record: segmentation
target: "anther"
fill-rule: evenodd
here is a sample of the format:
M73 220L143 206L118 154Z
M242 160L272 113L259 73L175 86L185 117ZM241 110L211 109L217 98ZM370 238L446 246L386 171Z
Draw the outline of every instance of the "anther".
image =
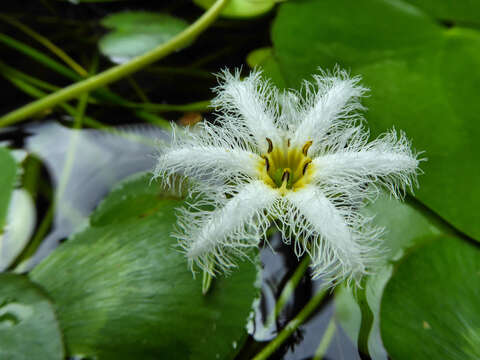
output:
M269 162L268 157L264 156L261 157L265 160L266 170L267 171L269 170L270 166Z
M312 145L312 141L307 141L303 147L302 149L302 153L306 156L307 156L308 151L311 145Z
M303 175L305 175L308 165L312 162L312 160L308 160L304 165L303 167L302 174Z
M287 141L287 147L290 147L291 141L290 137Z
M282 183L288 183L290 176L290 171L289 169L285 169L282 176Z
M273 144L271 139L267 137L266 139L268 143L268 148L267 153L271 153L273 149Z

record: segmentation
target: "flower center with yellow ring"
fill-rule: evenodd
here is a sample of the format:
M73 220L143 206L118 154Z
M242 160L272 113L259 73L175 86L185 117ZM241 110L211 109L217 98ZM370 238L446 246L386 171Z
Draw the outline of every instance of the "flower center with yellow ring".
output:
M311 158L308 155L308 151L313 141L306 142L302 148L291 148L289 139L279 146L275 144L269 138L265 138L268 144L268 148L267 152L261 156L262 159L259 165L260 177L264 182L273 188L279 189L283 195L289 190L295 191L309 183L313 173L313 166Z

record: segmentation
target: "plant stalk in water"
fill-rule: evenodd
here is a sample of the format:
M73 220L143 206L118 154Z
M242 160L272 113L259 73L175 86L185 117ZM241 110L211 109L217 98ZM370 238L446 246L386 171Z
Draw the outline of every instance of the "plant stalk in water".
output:
M182 32L169 41L159 46L143 55L137 57L126 63L114 67L101 73L66 87L46 97L28 104L5 115L0 120L0 127L2 127L18 122L44 110L77 97L86 92L91 91L123 78L131 74L172 53L190 42L208 27L218 16L223 8L230 0L217 0L208 11L207 11L195 22Z

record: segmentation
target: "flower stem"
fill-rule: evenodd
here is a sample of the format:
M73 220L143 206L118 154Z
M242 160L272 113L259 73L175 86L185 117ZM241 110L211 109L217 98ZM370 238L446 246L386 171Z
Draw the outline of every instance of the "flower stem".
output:
M313 360L322 360L330 344L334 334L335 334L336 328L335 318L332 314L332 316L324 333L321 341L317 349L313 358Z
M290 321L286 326L278 335L275 339L271 341L268 345L263 348L261 352L254 357L253 360L264 360L268 359L270 355L276 351L284 342L300 325L304 323L307 319L313 312L321 302L324 298L327 290L323 289L316 294L311 299L295 318Z
M77 97L84 93L98 88L118 80L141 69L150 64L170 54L185 45L202 32L216 19L228 0L217 0L208 11L207 11L194 23L182 32L169 41L142 55L137 57L126 63L116 66L101 73L66 87L46 97L33 102L11 112L0 118L0 127L6 126L17 122L27 118L32 115L61 103Z
M309 256L305 256L297 268L294 273L285 285L276 303L274 308L268 317L265 326L266 329L270 328L270 327L281 312L289 299L296 288L298 284L303 277L311 261Z

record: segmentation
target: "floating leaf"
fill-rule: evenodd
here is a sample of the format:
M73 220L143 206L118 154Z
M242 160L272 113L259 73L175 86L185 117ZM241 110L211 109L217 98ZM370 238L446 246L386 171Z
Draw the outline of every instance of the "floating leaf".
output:
M270 11L278 0L230 0L226 6L222 11L222 15L227 17L240 18L245 18L258 16ZM215 2L215 0L194 0L194 3L200 6L205 9L210 8Z
M425 173L419 180L421 185L416 195L423 203L468 235L480 241L480 223L478 219L478 204L480 200L480 167L476 165L480 156L478 141L480 137L480 123L478 119L480 104L477 100L478 86L480 80L480 36L480 32L459 28L447 29L419 9L399 0L392 1L367 0L360 2L345 0L310 1L286 2L281 6L272 31L275 55L288 86L298 87L302 79L317 71L317 67L331 68L336 64L364 77L362 83L371 89L371 95L363 101L368 108L367 119L374 136L392 127L404 130L413 141L414 147L425 152L428 161L420 164Z
M29 360L33 359L44 360L59 360L64 359L64 353L61 334L51 302L44 292L24 276L11 274L0 274L0 359L17 360Z
M11 195L14 187L17 174L17 166L14 157L10 154L9 150L4 147L0 146L0 167L1 171L0 182L0 235L5 225L5 219L7 215L8 209L10 202Z
M480 359L480 248L454 237L442 237L417 249L404 259L396 268L393 276L386 286L382 300L381 317L381 328L384 344L393 359L428 359L454 359L463 360Z
M466 26L470 25L480 25L480 2L476 1L441 0L443 1L431 0L404 0L407 2L421 9L440 20L450 23L459 23Z
M100 51L114 62L121 63L128 61L168 41L188 27L188 23L181 19L166 14L138 11L128 11L107 16L102 21L102 25L113 30L109 33L101 38L99 42Z
M80 354L99 359L160 359L228 359L233 358L246 334L245 327L249 318L254 300L259 293L255 285L257 277L257 267L250 262L243 262L228 278L220 277L214 281L212 288L206 296L202 295L201 275L193 279L184 256L177 247L175 239L169 237L175 222L175 208L182 205L182 200L170 193L163 191L157 183L149 184L150 176L146 175L126 182L115 189L92 215L90 226L62 245L32 272L32 278L46 288L55 300L64 333L69 354L74 355Z
M375 216L374 225L386 228L382 244L385 258L388 262L376 271L374 275L367 279L365 287L367 304L361 306L369 306L373 314L373 323L368 338L368 344L362 344L362 351L368 352L373 359L386 359L386 354L384 350L380 336L380 302L384 287L391 275L392 269L391 260L400 258L405 250L450 230L432 216L428 215L412 202L403 203L384 194L374 203L369 205L365 210L366 216ZM340 287L336 290L335 302L337 318L352 340L356 342L360 332L362 310L350 288Z

